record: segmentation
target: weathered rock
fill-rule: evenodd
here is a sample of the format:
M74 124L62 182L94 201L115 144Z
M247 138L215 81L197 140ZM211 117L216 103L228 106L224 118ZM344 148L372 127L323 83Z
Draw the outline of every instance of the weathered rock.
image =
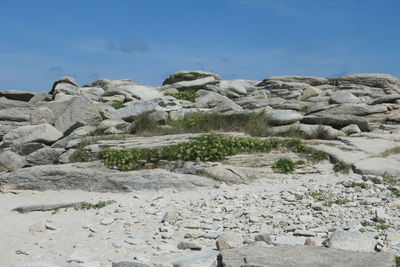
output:
M353 251L366 252L373 252L376 244L376 240L372 237L367 234L356 232L338 230L333 232L329 240L328 247L337 249Z
M163 95L154 87L136 84L130 83L132 84L121 85L116 87L112 87L106 91L107 95L124 95L127 100L133 100L137 99L146 101L161 97ZM107 86L110 87L110 84Z
M31 108L11 108L7 109L0 109L0 121L5 121L24 122L29 122L30 120L30 115L33 109Z
M74 99L70 105L59 118L55 121L55 127L60 131L67 135L76 128L87 125L94 126L98 125L102 120L102 119L97 109L88 98L84 97L79 97L81 98Z
M206 77L194 80L188 81L183 81L177 82L167 87L172 87L177 89L180 90L190 89L194 90L203 89L209 84L213 84L217 83L217 79L216 78L212 76L207 76L209 77Z
M356 133L358 133L362 132L356 124L351 124L347 126L342 128L343 129L339 129L343 132L347 134L347 133L351 134Z
M394 267L394 255L386 253L377 253L355 252L317 247L309 246L278 246L274 247L248 247L221 251L219 264L226 267L249 266L266 266L281 267L294 266L298 267L325 266L339 267L344 266L365 267L373 267L377 266L386 267Z
M224 250L234 248L238 248L243 246L243 241L244 241L241 234L235 232L229 231L225 231L217 238L216 245L217 249L221 251Z
M47 144L52 144L63 136L63 134L51 125L47 123L43 124L30 126L22 126L17 128L10 131L5 135L3 137L3 141L5 145L17 145L30 142L39 142Z
M217 266L217 261L218 251L212 250L204 250L206 251L196 252L186 255L174 260L171 262L174 267L212 267Z
M214 186L216 182L207 178L198 176L173 173L159 169L123 172L108 169L101 163L91 162L93 163L79 163L59 165L43 165L20 169L8 174L0 175L0 185L6 188L12 189L33 190L59 190L63 189L70 190L78 189L80 190L106 192L107 191L127 191L143 189L178 188L192 188L204 186Z
M231 101L228 97L220 95L220 94L203 90L200 90L196 93L200 96L195 99L196 107L205 108L213 108L223 101Z
M315 77L303 76L275 76L266 79L262 82L273 81L292 82L305 83L314 86L328 84L328 79L324 78Z
M103 79L99 79L93 82L83 85L83 87L99 87L105 89L106 85L107 85L112 82L111 80L106 78L101 78Z
M21 168L27 164L25 158L11 151L5 151L0 153L0 165L4 167L9 171L12 171Z
M288 110L278 110L280 111L275 111L271 114L269 114L268 113L271 124L276 125L285 125L289 124L294 123L301 120L303 117L302 115L294 111Z
M22 101L12 100L5 97L0 97L0 109L18 108L28 108L32 106L28 103Z
M174 224L176 223L180 215L180 213L178 212L166 212L163 217L162 222L166 222L173 225Z
M389 175L395 177L400 177L400 170L399 166L400 162L397 160L389 158L374 157L372 158L367 158L360 161L354 163L354 172L358 173L362 175L378 175L382 176Z
M1 91L0 92L0 97L5 97L9 99L14 100L28 102L31 98L35 96L36 93L34 92L28 91L10 90L3 90Z
M42 92L38 92L40 93L36 93L28 102L29 104L34 105L35 105L41 102L45 102L52 101L52 95Z
M388 103L395 102L395 101L400 99L400 94L392 94L384 96L375 99L369 104L374 105L375 105L383 103ZM399 86L400 88L400 85Z
M311 124L328 125L334 127L332 128L340 129L346 126L351 124L355 124L363 131L369 131L370 129L368 122L364 119L356 116L340 114L335 115L325 114L317 114L313 115L309 115L302 118L301 122L307 124Z
M163 85L173 84L178 82L185 81L192 81L198 79L209 77L213 77L216 80L220 80L220 76L217 74L209 72L201 71L181 71L171 75L166 79L163 81Z
M43 165L57 163L60 155L65 152L65 150L61 148L54 148L46 147L41 149L40 149L28 155L26 159L30 164L35 165Z
M36 125L46 123L52 124L54 123L56 119L52 110L44 106L42 107L40 107L33 110L30 115L30 121L32 125Z
M256 83L254 82L242 80L238 80L226 81L225 82L224 80L215 85L212 84L206 85L206 89L207 89L228 97L239 97L247 95L249 89L249 91L250 91L254 90L255 86Z
M74 78L65 76L54 82L51 91L48 93L54 95L61 92L69 94L77 94L77 90L79 86L79 85L75 80Z
M136 104L131 105L127 107L115 110L114 114L120 118L126 121L132 122L135 116L139 115L146 112L163 111L167 111L167 112L175 110L180 110L181 106L174 97L164 96L163 98L159 98L148 101L140 102Z
M337 106L333 105L329 106L325 106L324 110L319 112L318 111L320 110L316 110L308 113L308 114L317 113L314 115L323 114L343 114L347 115L364 116L371 115L369 114L383 113L387 112L388 108L386 106L380 105L368 105L361 103L357 103L359 104L344 104Z
M307 87L298 98L298 100L303 101L309 99L310 97L314 97L319 95L320 93L321 95L321 90L315 87Z
M235 112L239 112L243 111L242 107L238 105L233 101L229 99L230 100L225 100L220 102L213 108L213 112L218 113Z
M136 261L134 262L123 261L125 262L112 263L112 267L153 267L154 265L146 263Z
M384 74L354 74L352 75L343 76L337 77L332 77L328 78L329 82L330 83L336 86L340 85L355 84L359 84L368 86L372 87L385 88L400 88L400 80L390 75Z
M196 250L201 250L205 247L201 245L194 241L182 241L178 243L177 248L181 250L187 250L185 249Z
M334 103L338 104L351 103L356 103L360 102L360 99L348 91L335 91L331 96L331 102Z

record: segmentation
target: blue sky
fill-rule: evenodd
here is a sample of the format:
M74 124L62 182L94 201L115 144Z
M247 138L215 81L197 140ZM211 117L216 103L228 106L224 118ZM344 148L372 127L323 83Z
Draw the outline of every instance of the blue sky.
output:
M197 69L217 72L225 79L251 79L258 80L275 75L302 75L325 76L356 73L388 73L400 78L400 0L204 0L200 1L178 0L84 0L57 1L53 0L0 0L0 89L17 89L39 91L49 91L54 80L62 76L72 76L82 84L104 77L112 79L129 78L136 82L158 86L170 74L183 69L193 70Z

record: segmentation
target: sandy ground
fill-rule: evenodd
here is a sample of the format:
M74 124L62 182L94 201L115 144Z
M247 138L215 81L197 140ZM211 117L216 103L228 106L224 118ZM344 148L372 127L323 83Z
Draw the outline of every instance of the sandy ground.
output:
M78 191L48 191L44 192L26 191L19 191L7 192L0 194L0 252L1 266L8 266L12 264L26 262L34 260L44 260L61 264L66 264L74 255L85 259L85 263L94 263L90 266L110 266L113 261L127 261L132 260L136 257L140 259L147 258L152 261L167 262L189 252L176 249L176 244L184 238L184 232L174 233L172 237L165 239L161 237L160 228L164 226L160 223L166 211L177 211L189 214L192 206L228 193L241 194L263 192L278 192L284 189L294 189L300 185L312 181L323 184L336 182L346 178L342 176L314 174L301 177L281 180L261 180L249 185L223 186L219 188L205 188L180 192L170 189L161 190L157 192L151 191L141 191L126 193L102 193ZM41 211L22 214L11 210L20 206L40 204L50 204L83 201L94 203L100 200L115 200L116 203L98 210L87 210L61 209L55 214L51 211L41 212ZM30 231L30 227L38 221L56 229L39 232ZM208 247L215 247L215 240L210 240Z

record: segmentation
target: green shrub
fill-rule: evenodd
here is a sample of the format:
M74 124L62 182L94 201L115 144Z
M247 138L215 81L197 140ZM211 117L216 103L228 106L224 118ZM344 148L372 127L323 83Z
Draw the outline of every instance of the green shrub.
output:
M125 106L123 102L118 100L114 100L116 101L113 101L112 106L113 108L117 109L124 108Z
M348 136L352 135L353 134L357 133L358 132L350 129L349 130L345 130L344 133Z
M291 159L287 158L280 158L274 163L272 167L275 172L280 173L293 173L295 169L295 164Z
M395 259L396 263L396 267L400 267L400 256L396 256L396 261Z
M320 125L314 130L314 131L312 135L313 139L320 139L324 140L329 139L329 135L328 131L324 126Z
M196 93L196 91L192 90L182 90L177 93L171 94L169 94L177 99L181 100L185 100L189 101L194 102L197 96Z
M117 149L111 149L103 150L100 154L101 159L103 159L106 165L111 168L117 168L121 170L130 170L138 168L147 163L156 163L160 160L200 161L218 161L223 159L227 156L242 153L251 153L256 152L267 153L273 150L280 149L284 149L296 152L307 153L314 153L314 150L307 149L301 141L297 139L292 139L288 140L275 138L263 139L251 137L239 137L223 135L207 134L191 140L187 142L155 149L131 149L127 150ZM282 160L283 167L277 162L277 170L283 170L291 172L294 170L295 163Z
M80 142L75 149L75 150L69 157L69 161L72 162L87 162L93 160L93 158L90 153L86 150L85 149L86 146L90 144L90 141L84 140Z
M333 166L333 170L336 172L338 172L342 173L347 174L349 173L351 169L351 165L347 164L343 162L340 161L334 164L336 165Z

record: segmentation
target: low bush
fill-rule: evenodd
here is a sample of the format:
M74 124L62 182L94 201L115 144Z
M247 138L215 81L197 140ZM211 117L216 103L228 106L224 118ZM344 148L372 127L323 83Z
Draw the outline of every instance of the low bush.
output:
M280 173L285 173L285 174L289 173L293 173L295 169L295 164L291 159L287 158L280 158L274 163L272 167L275 172Z
M333 170L336 172L338 172L342 173L347 174L349 173L351 169L351 165L347 164L343 162L340 161L334 164L336 165L333 166Z

